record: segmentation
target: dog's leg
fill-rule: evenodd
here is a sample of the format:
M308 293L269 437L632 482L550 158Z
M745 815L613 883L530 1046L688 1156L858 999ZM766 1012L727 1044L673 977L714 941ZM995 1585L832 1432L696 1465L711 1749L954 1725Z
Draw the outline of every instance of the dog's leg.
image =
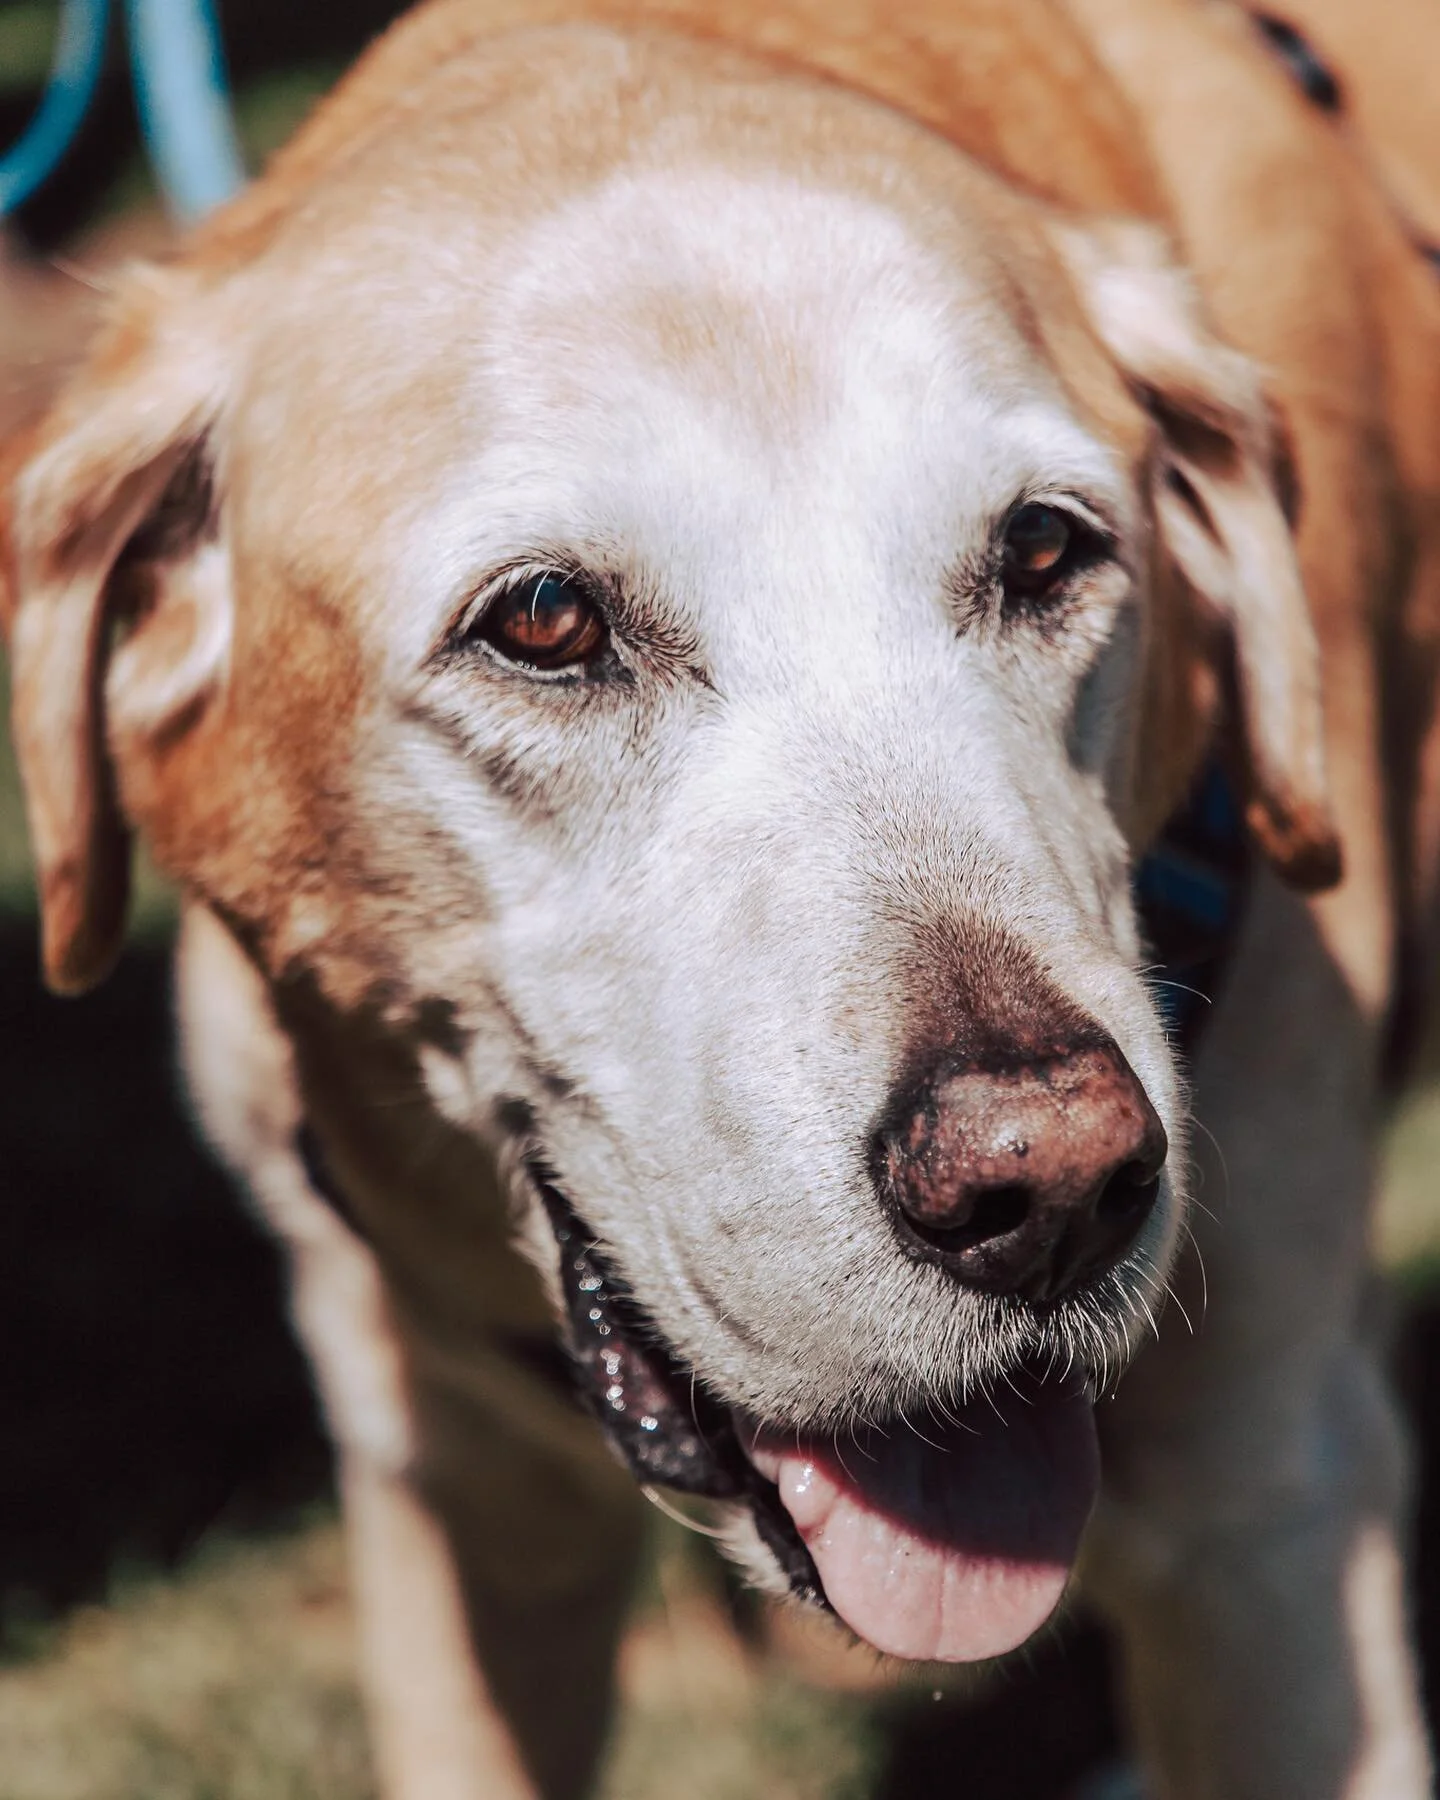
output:
M415 1444L402 1468L353 1447L345 1450L343 1487L361 1627L365 1682L388 1798L399 1800L572 1800L588 1791L610 1718L615 1650L637 1567L636 1497L618 1468L589 1469L584 1450L536 1441L522 1421L529 1404L524 1377L498 1360L487 1369L494 1405L422 1388L413 1406ZM596 1490L616 1482L618 1507Z
M1176 1306L1099 1415L1105 1440L1106 1494L1093 1536L1092 1586L1120 1623L1137 1736L1158 1800L1423 1800L1431 1788L1406 1624L1403 1574L1406 1479L1402 1432L1361 1319L1374 1120L1373 1043L1301 904L1269 887L1260 891L1197 1073L1197 1248L1177 1277L1194 1336Z
M373 1256L338 1220L313 1218L302 1244L291 1238L295 1315L315 1366L341 1454L342 1489L356 1595L362 1672L386 1800L573 1800L588 1790L609 1723L616 1644L636 1572L638 1495L567 1403L494 1348L476 1345L456 1380L401 1345ZM296 1193L287 1211L324 1202Z
M568 1402L481 1337L448 1363L419 1334L399 1329L376 1256L313 1188L296 1145L300 1114L288 1046L270 1014L262 985L227 935L209 914L193 908L184 922L178 993L189 1079L209 1135L249 1189L290 1253L293 1314L310 1357L337 1447L358 1614L361 1667L382 1789L388 1800L571 1800L589 1787L608 1720L615 1647L637 1560L641 1504L633 1485Z
M466 1625L477 1665L511 1728L544 1800L577 1800L589 1791L613 1711L613 1672L619 1636L637 1578L644 1506L636 1487L571 1400L546 1391L544 1382L505 1356L472 1354L459 1370L447 1371L420 1352L411 1368L419 1448L413 1470L417 1490L442 1525L464 1597Z
M488 1689L471 1650L462 1586L447 1536L412 1481L414 1434L397 1352L373 1258L334 1220L315 1218L303 1246L291 1242L295 1316L316 1371L340 1454L341 1485L359 1632L359 1658L381 1787L388 1800L537 1800L539 1789L526 1769L516 1737ZM325 1203L298 1191L290 1197L288 1210Z

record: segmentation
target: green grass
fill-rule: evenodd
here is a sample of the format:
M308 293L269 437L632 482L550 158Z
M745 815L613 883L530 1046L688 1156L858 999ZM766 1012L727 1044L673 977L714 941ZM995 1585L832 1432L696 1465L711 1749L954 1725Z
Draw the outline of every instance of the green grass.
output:
M1376 1251L1381 1264L1393 1272L1408 1292L1434 1291L1440 1284L1440 1083L1432 1079L1411 1091L1402 1102L1390 1127L1385 1148L1380 1205L1376 1217Z
M354 1671L350 1604L338 1528L323 1518L282 1539L211 1544L178 1579L129 1580L107 1605L78 1611L25 1659L0 1666L0 1800L374 1800L375 1789ZM863 1800L873 1758L868 1709L849 1696L813 1691L742 1646L687 1550L669 1538L658 1551L662 1573L627 1640L621 1666L625 1699L600 1800Z
M182 1579L127 1582L109 1606L81 1609L31 1659L0 1668L0 1800L371 1800L374 1790L353 1665L349 1606L338 1530L324 1522L282 1541L215 1546L197 1556Z
M33 887L20 791L9 727L9 685L3 655L0 655L0 910L13 911L28 910L33 904Z

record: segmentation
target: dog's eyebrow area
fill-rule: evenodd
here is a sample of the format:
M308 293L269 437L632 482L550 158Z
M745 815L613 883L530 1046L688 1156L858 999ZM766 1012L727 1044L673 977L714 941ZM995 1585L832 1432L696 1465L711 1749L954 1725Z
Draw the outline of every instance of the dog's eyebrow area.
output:
M927 243L886 206L787 181L713 182L705 170L617 177L507 241L472 329L458 449L411 543L416 569L443 555L449 600L431 641L453 647L517 569L572 576L604 614L620 667L629 652L661 671L725 684L726 638L765 644L783 610L803 614L816 639L836 633L845 594L898 596L942 626L983 568L992 586L1008 537L1044 510L1068 535L1056 577L1108 556L1126 565L1137 505L1119 457L1081 418L991 291L981 252L956 275L947 246ZM867 629L878 648L884 610L872 604Z

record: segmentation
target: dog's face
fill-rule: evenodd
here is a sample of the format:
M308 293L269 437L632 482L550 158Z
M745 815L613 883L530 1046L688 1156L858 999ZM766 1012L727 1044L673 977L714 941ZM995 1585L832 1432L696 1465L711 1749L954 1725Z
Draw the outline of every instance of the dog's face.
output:
M436 1111L510 1160L530 1250L551 1277L598 1406L640 1474L741 1502L769 1567L824 1591L863 1636L899 1654L969 1656L1009 1647L1054 1603L1094 1488L1083 1388L1119 1358L1155 1300L1183 1219L1183 1103L1130 903L1131 848L1160 765L1184 769L1205 699L1177 591L1234 607L1236 540L1273 564L1291 673L1270 672L1300 747L1252 751L1275 840L1310 815L1306 644L1258 406L1234 362L1198 335L1172 277L1146 262L1126 272L907 124L842 95L736 72L711 84L697 52L613 43L605 56L525 64L529 87L460 132L415 124L312 192L261 249L166 296L138 288L145 348L116 328L123 374L105 367L111 432L62 409L18 484L20 716L60 974L81 972L106 915L93 893L114 825L92 787L55 814L56 618L111 591L126 617L105 685L121 795L168 865L234 923L280 987L302 980L338 1015L363 1008L409 1044ZM112 442L162 363L170 418L141 454ZM1035 1387L1026 1406L965 1410L1006 1378ZM1148 370L1125 368L1105 346L1107 305ZM532 161L500 167L518 129ZM836 1432L874 1469L848 1471ZM76 841L91 877L75 901Z

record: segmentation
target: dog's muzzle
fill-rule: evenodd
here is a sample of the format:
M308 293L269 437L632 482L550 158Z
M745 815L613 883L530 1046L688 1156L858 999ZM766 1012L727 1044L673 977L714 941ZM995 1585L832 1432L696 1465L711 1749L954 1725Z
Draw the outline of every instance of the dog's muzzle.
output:
M748 1510L756 1534L795 1595L828 1606L872 1647L906 1659L972 1661L1005 1653L1021 1644L1045 1621L1063 1593L1098 1486L1098 1460L1091 1404L1081 1383L1014 1375L999 1392L915 1418L899 1416L836 1433L810 1433L789 1423L754 1419L726 1405L670 1349L547 1171L531 1168L558 1245L569 1345L583 1398L638 1481Z

